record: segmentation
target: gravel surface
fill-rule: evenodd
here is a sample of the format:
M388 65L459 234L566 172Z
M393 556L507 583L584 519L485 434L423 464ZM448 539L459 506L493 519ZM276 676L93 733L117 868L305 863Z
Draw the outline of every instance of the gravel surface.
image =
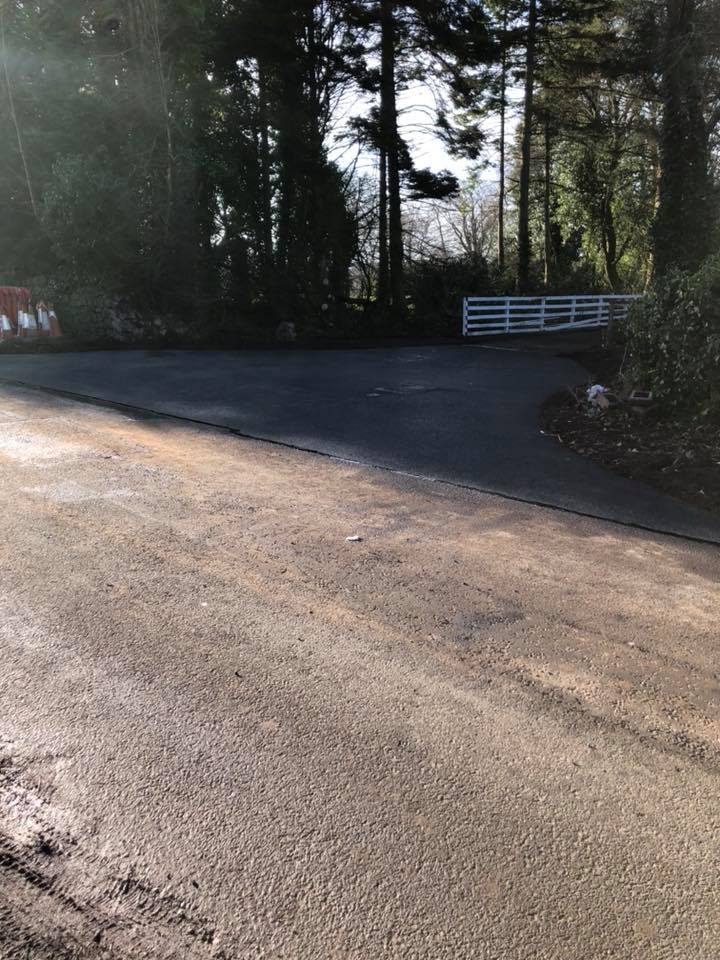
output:
M716 960L720 940L720 889L717 882L720 748L718 650L720 552L715 548L253 442L159 418L141 420L27 391L4 389L0 393L0 478L5 501L0 556L0 952L2 960L308 958L481 958L485 960Z

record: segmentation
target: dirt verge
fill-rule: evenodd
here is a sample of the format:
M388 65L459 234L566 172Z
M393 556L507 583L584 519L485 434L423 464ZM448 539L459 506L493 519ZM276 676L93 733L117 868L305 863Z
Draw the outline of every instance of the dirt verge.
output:
M658 407L634 407L624 402L602 411L587 404L582 387L597 383L616 386L623 357L617 352L599 350L575 355L574 359L588 369L587 385L578 385L574 393L569 390L551 396L542 409L543 430L578 454L588 457L622 476L641 481L683 501L720 515L720 428L715 424L666 414Z

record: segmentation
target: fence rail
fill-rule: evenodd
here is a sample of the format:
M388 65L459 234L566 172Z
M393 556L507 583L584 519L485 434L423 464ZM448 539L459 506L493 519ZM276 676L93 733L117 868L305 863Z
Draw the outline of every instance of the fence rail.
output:
M465 297L463 305L463 336L477 336L551 331L600 327L626 319L630 304L639 297L635 295L584 295L537 297Z

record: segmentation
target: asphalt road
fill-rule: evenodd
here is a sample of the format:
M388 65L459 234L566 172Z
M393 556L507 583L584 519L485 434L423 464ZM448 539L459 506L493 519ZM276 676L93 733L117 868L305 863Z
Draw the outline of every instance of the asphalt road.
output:
M554 439L542 436L538 425L539 407L551 393L587 379L587 373L572 361L536 351L531 353L447 346L343 351L122 352L0 357L0 377L142 407L233 428L246 434L425 477L441 479L601 517L720 542L720 521L639 484L615 476L561 447Z
M4 960L376 960L716 960L720 941L720 695L717 661L720 553L716 548L245 440L163 419L140 419L31 392L1 389L0 394L0 484L4 504L0 559L0 957Z

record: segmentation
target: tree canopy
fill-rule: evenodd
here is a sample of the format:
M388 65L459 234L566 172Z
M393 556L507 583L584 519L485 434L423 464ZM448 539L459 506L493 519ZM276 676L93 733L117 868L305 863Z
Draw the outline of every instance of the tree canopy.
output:
M122 0L6 1L0 9L0 273L6 283L35 284L77 304L122 298L135 308L196 321L213 315L231 327L250 323L269 332L286 319L309 331L368 328L395 331L434 308L439 324L458 293L587 289L641 290L672 268L695 271L717 247L719 98L717 0L418 0ZM414 128L420 110L427 131L467 163L468 179L423 161Z

